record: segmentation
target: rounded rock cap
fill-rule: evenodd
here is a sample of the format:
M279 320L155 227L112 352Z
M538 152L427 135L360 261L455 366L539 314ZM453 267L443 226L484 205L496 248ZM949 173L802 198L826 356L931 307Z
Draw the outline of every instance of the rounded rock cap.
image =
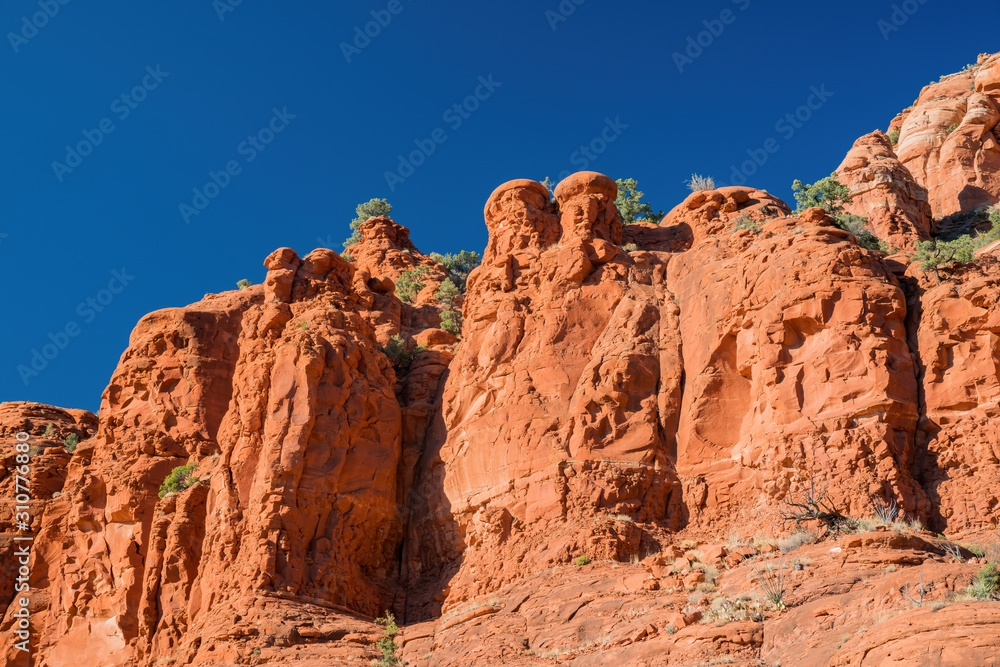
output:
M505 192L516 189L525 188L533 190L546 198L546 202L550 198L550 194L547 188L539 182L529 179L517 179L506 182L495 189L488 199L484 209L484 216L489 219L489 213L492 206Z
M558 184L555 189L556 199L561 202L569 199L579 194L596 192L603 194L614 200L617 196L618 190L617 183L606 175L590 171L582 171L569 176Z

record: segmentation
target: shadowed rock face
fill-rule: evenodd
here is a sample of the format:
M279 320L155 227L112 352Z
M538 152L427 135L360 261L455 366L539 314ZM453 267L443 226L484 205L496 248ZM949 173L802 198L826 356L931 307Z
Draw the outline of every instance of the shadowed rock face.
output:
M892 123L891 129L899 129L900 135L895 151L901 163L909 170L916 182L928 191L928 199L935 221L955 214L969 212L981 206L996 203L1000 197L1000 145L997 133L997 123L1000 118L1000 54L980 56L977 65L966 71L943 78L940 82L924 88L913 106L901 113Z
M23 430L33 437L31 607L38 665L162 666L236 664L316 665L364 663L377 655L372 617L392 609L404 623L405 659L418 665L551 664L548 651L580 665L689 664L726 654L749 666L759 659L811 665L917 664L924 654L957 664L985 664L997 654L995 603L962 601L937 612L913 607L898 591L921 576L931 600L952 603L983 562L952 562L942 540L918 529L837 536L807 548L790 578L789 609L725 625L697 624L715 594L733 599L755 585L740 545L722 545L726 534L777 535L782 500L815 482L845 514L867 515L874 499L893 500L936 532L986 531L1000 522L1000 265L995 248L982 250L978 263L930 274L900 263L943 215L967 212L1000 198L994 154L1000 60L984 56L976 68L930 87L893 125L902 131L895 148L881 131L859 138L837 171L854 196L849 211L868 217L875 234L903 251L892 259L864 250L819 208L798 213L765 191L739 187L692 193L662 223L621 226L614 180L591 171L574 174L550 192L534 180L510 181L493 192L484 209L489 242L468 283L461 340L441 330L436 292L448 272L413 245L405 228L385 217L365 221L350 261L325 248L302 257L285 247L267 257L265 284L150 314L139 322L104 395L99 416L20 402L0 405L6 471L14 466L13 434ZM0 477L0 555L7 554L0 589L4 633L14 628L14 479ZM393 336L428 346L408 368L396 368L382 349ZM196 462L197 485L159 498L160 486L171 469ZM394 285L405 271L421 267L425 284L410 304L397 299ZM712 573L708 566L724 572L702 603L688 595ZM0 665L24 665L24 657L7 645ZM82 440L72 456L58 445L72 432ZM594 564L570 565L585 554Z

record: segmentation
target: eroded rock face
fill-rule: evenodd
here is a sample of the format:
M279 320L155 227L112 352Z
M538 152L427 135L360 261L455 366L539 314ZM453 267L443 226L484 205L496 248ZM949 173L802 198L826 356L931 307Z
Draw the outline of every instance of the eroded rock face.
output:
M379 299L357 275L356 267L329 250L318 250L301 259L288 248L268 256L265 285L207 298L192 306L153 313L140 322L104 396L99 433L80 445L71 461L64 492L44 515L32 568L32 585L47 591L47 597L34 599L33 621L40 630L42 664L58 665L81 660L94 665L213 664L220 654L241 654L234 645L260 633L231 634L234 618L244 618L265 599L294 598L374 616L395 604L405 490L398 470L405 451L422 442L429 409L449 355L433 350L422 356L414 381L399 377L381 348L375 326L398 322L377 311ZM158 498L159 485L174 467L195 461L201 482L185 492ZM416 412L403 416L402 396L412 401ZM283 642L293 644L297 630L286 626Z
M737 660L811 664L916 664L919 657L979 665L996 654L994 603L955 601L984 562L915 527L884 526L874 533L831 537L798 553L789 580L788 608L723 625L697 623L712 604L689 593L722 570L713 593L733 599L756 586L745 537L777 535L782 499L815 483L847 515L867 515L874 499L892 500L934 530L981 539L1000 522L1000 259L995 245L979 252L977 264L927 273L903 262L943 217L1000 200L997 137L1000 59L992 57L931 87L892 124L902 132L895 148L881 131L860 138L837 171L854 196L849 211L868 217L874 233L903 251L890 259L863 249L819 208L793 215L785 203L763 191L737 187L693 193L659 224L621 225L613 180L591 171L572 175L551 192L530 179L505 183L486 202L489 245L468 282L461 341L441 329L435 294L448 272L413 245L405 228L385 217L367 220L349 259L322 248L302 257L285 247L268 256L265 284L150 314L139 323L103 397L100 416L30 404L0 404L0 437L27 430L37 441L31 507L36 544L30 563L37 665L161 666L235 664L324 665L367 661L377 656L374 616L392 609L404 623L405 657L414 664L547 664L546 651L589 665L693 663L726 654ZM408 368L396 367L381 349L395 336L427 347ZM197 462L198 484L159 498L160 485L172 469ZM915 609L899 591L918 577L943 610ZM395 294L402 273L423 266L425 285L408 304ZM12 504L0 504L0 556L12 550ZM0 591L4 632L11 631L12 558ZM82 439L72 456L58 445L71 432ZM24 664L8 645L0 665ZM0 486L11 498L9 473Z
M661 324L660 303L666 300L663 290L653 285L652 268L644 272L645 285L632 275L634 262L620 249L622 226L614 205L616 186L609 178L588 172L570 177L556 189L557 209L544 186L532 181L514 181L497 188L485 207L490 240L481 265L470 277L465 312L464 341L451 367L443 399L442 418L430 434L415 506L420 517L410 532L408 574L419 582L460 560L471 565L448 582L453 597L460 599L554 564L587 547L606 557L620 557L639 548L639 532L631 525L618 526L595 523L595 516L620 513L662 520L677 486L668 455L679 394L678 353ZM411 613L431 613L445 598L427 599L411 591Z
M808 477L829 484L832 499L855 514L864 514L871 497L897 497L909 512L925 509L922 491L912 477L918 390L913 362L906 341L906 299L898 283L877 256L858 247L852 236L834 227L821 209L808 209L799 217L774 219L757 231L742 231L706 239L670 262L667 279L679 302L685 384L678 430L677 470L686 480L685 504L698 520L716 522L759 504L772 504Z
M924 403L918 439L922 456L922 475L931 504L933 525L949 530L992 527L1000 521L1000 348L1000 264L995 257L984 256L975 264L953 273L949 271L940 285L930 275L920 274L920 296L913 317L918 322L915 338L920 360Z
M897 159L888 136L879 130L857 140L837 171L839 181L850 189L851 201L844 207L847 212L866 217L872 233L887 244L891 249L915 251L917 242L929 240L932 223L932 215L926 189L917 184L908 170Z
M449 371L438 428L431 433L417 500L428 519L411 529L409 573L418 579L437 573L448 586L411 592L411 611L418 616L444 609L582 553L625 561L656 538L656 527L754 525L767 520L760 513L810 478L831 487L830 499L854 513L866 513L872 498L895 498L912 514L926 511L925 495L913 476L919 388L906 334L906 299L896 279L876 254L865 251L818 208L790 218L787 206L764 193L738 188L694 194L668 216L658 239L644 226L629 236L657 244L656 250L621 251L610 180L583 172L559 185L554 207L542 185L529 181L511 181L494 192L485 211L491 239L482 266L470 279L464 343ZM609 515L643 523L643 530L628 521L603 522Z
M15 596L15 585L25 581L17 582L22 556L16 554L25 543L16 541L14 537L35 534L62 494L71 457L64 443L71 434L84 443L97 431L98 421L94 414L81 410L65 410L35 403L11 402L0 404L0 439L3 463L0 473L0 619ZM16 448L19 433L28 433L26 459L18 457L19 453ZM27 513L29 530L19 529L18 523L25 520L19 513ZM26 464L29 474L18 482L19 469ZM26 493L29 498L28 503L18 503L17 496ZM9 637L12 623L8 620L2 627Z
M959 213L965 213L1000 200L1000 146L998 142L997 123L1000 118L1000 54L981 56L976 66L963 72L943 78L940 82L925 87L912 107L901 113L892 123L892 128L901 131L895 154L918 183L927 190L929 203L935 220Z

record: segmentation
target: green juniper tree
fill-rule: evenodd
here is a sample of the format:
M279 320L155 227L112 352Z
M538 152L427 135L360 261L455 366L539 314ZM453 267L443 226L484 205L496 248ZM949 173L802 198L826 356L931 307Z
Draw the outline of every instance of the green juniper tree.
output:
M617 179L618 192L615 204L618 210L623 224L631 224L637 221L644 221L659 224L665 214L661 208L658 214L654 212L653 207L647 202L641 202L645 195L642 191L638 190L638 185L636 179Z
M450 278L459 291L464 294L466 290L466 285L469 274L480 264L481 258L477 252L463 250L456 254L447 254L431 253L430 257L442 265L448 272Z
M374 198L365 203L359 204L356 208L356 213L357 217L351 221L350 226L352 233L342 246L346 249L360 241L361 238L359 228L362 223L372 218L389 215L392 210L392 206L383 198Z
M460 335L463 321L461 310L457 306L457 301L462 294L451 278L447 278L440 286L435 295L435 299L445 307L441 314L441 328L455 335Z

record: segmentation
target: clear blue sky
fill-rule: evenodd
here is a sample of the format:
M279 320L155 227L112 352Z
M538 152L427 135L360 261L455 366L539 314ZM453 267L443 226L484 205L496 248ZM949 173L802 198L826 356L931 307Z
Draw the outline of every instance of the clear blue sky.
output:
M887 123L915 99L921 85L999 48L995 36L996 1L909 1L913 15L897 14L898 30L887 31L894 3L865 0L832 4L746 0L679 3L657 1L563 0L573 14L558 15L560 1L484 3L454 0L341 2L193 0L165 2L40 0L53 16L34 16L38 28L23 23L42 10L38 0L6 0L0 10L2 165L0 252L9 276L2 297L0 400L27 400L95 410L134 325L148 311L195 302L206 293L232 289L238 279L263 280L262 259L276 247L289 246L304 254L321 245L340 249L357 202L386 196L422 251L482 250L487 239L481 209L494 187L511 179L552 177L584 166L617 177L635 177L656 208L670 209L685 196L684 182L694 171L728 182L734 166L773 137L780 147L749 181L788 200L792 179L814 180L832 172L857 137ZM812 85L833 93L791 137L775 123L808 101ZM435 149L403 182L386 180L419 140ZM200 204L192 190L209 184L211 171L226 185L199 215L183 216L178 206ZM363 49L343 51L374 12L391 19ZM62 342L65 346L25 385L17 366L30 367L33 351ZM704 21L721 34L700 36L706 47L679 71L674 56L706 29ZM101 142L78 159L65 150L89 139ZM480 97L459 114L452 107L478 92ZM603 151L589 158L575 151L590 144Z

